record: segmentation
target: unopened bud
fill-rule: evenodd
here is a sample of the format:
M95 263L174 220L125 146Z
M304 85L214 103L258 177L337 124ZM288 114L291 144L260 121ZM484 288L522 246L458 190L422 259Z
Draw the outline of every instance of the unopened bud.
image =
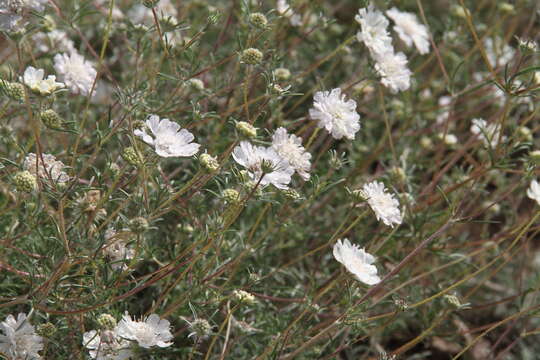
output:
M257 12L258 13L253 13L249 15L249 22L254 26L260 29L262 29L266 28L268 21L265 15Z
M199 160L201 165L208 171L211 172L215 171L219 169L219 163L216 157L214 157L206 153L199 155Z
M230 188L228 189L223 190L222 195L223 199L228 203L233 204L237 204L240 200L240 196L238 191L234 189Z
M62 119L54 110L50 109L46 110L45 110L40 113L40 117L44 125L52 129L58 129L62 128Z
M106 313L105 313L98 316L97 321L101 329L106 330L113 330L117 323L116 319L111 315Z
M37 188L37 183L36 178L33 174L28 171L20 171L13 177L13 181L17 190L23 192L29 193L33 191Z
M243 63L250 65L255 65L260 64L263 58L263 53L259 50L255 48L249 48L244 50L241 54L240 61Z
M140 234L146 231L149 227L148 221L143 217L135 217L129 221L129 228L135 233Z
M254 126L249 123L244 121L241 121L236 123L236 128L240 133L246 137L251 138L256 137L257 135L257 130Z

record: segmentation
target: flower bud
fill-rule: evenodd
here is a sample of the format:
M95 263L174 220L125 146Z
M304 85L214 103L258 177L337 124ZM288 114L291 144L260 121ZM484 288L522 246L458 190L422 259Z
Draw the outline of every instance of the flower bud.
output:
M289 80L291 76L291 72L286 68L278 68L273 71L274 77L275 75L276 80L280 81L284 81Z
M202 167L203 167L209 172L213 172L219 169L219 163L216 157L214 157L206 153L199 155L199 161Z
M255 48L249 48L244 50L241 54L240 59L241 62L250 65L256 65L260 63L263 59L263 53L259 50Z
M46 110L45 110L40 113L40 117L44 125L52 129L58 129L62 128L62 123L63 123L62 119L54 110L50 109Z
M97 321L101 329L106 330L113 330L117 323L116 319L111 315L106 313L105 313L98 316Z
M249 21L253 26L257 28L262 29L266 28L268 21L265 15L257 12L258 13L253 13L249 15Z
M128 147L124 149L122 156L123 157L125 161L134 166L141 166L143 163L143 159L135 149L136 148L130 147Z
M135 217L129 221L129 226L130 230L137 234L140 234L144 232L149 229L149 224L147 220L143 217Z
M530 160L535 164L538 165L540 165L540 150L534 150L529 153Z
M14 175L13 181L17 190L23 192L29 193L33 191L37 188L37 182L36 178L33 174L28 171L21 171Z
M192 91L199 92L203 91L205 87L204 82L201 80L196 78L192 78L187 81L187 83L189 87Z
M22 103L24 102L25 98L24 86L22 84L13 82L9 82L4 80L0 80L0 90L6 94L9 98L15 101Z
M36 333L41 336L47 338L51 338L57 331L57 329L55 325L49 322L46 322L46 323L38 325L36 329Z
M193 322L189 323L190 330L193 331L187 336L189 337L193 336L197 339L203 339L211 335L212 331L212 327L208 321L204 319L195 319Z
M243 290L234 290L232 295L235 300L240 303L244 303L248 305L252 305L256 303L256 300L254 296L248 292L247 292Z
M290 188L289 189L285 189L281 191L284 196L288 199L295 201L297 201L301 199L301 197L299 193L295 190Z
M250 138L256 137L257 135L257 130L254 126L249 123L244 121L241 121L236 123L236 129L244 136Z
M230 188L228 189L223 190L222 194L222 198L228 203L233 204L237 204L240 200L240 195L238 191L234 189Z

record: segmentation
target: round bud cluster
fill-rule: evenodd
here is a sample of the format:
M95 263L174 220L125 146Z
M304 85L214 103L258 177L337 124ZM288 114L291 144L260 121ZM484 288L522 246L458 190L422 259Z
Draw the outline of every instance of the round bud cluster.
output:
M249 123L244 121L241 121L236 123L236 129L243 135L249 138L252 138L257 136L257 130L254 126Z
M36 178L33 174L28 171L21 171L14 175L13 181L17 190L23 192L29 193L33 191L37 188L37 182Z
M256 301L255 297L251 294L250 293L243 290L234 290L232 296L233 294L234 299L240 303L244 303L250 305L254 304Z
M300 194L295 190L290 188L288 189L282 190L282 194L287 198L291 200L296 201L300 200L301 198Z
M115 318L112 315L105 313L98 316L97 321L101 329L106 330L112 330L116 326L117 322Z
M397 182L404 183L406 180L406 174L403 168L397 166L390 168L390 173L393 179L394 178Z
M190 330L193 332L189 335L191 336L195 336L197 338L205 338L212 334L212 327L208 321L204 319L199 318L190 323Z
M234 189L230 188L228 189L223 190L222 194L222 198L228 203L235 204L239 202L240 200L240 195L238 191Z
M241 62L250 65L255 65L260 64L263 58L263 53L259 50L255 48L249 48L244 50L241 54L240 59Z
M204 90L205 86L203 81L199 79L195 78L187 80L187 83L190 89L194 91L200 92Z
M443 296L443 298L453 307L457 309L461 307L462 305L457 296L448 294Z
M275 77L278 81L284 81L289 80L291 76L291 72L286 68L276 68L273 72L273 73Z
M206 153L200 155L199 159L200 163L207 171L211 172L215 171L219 169L219 163L216 157L214 157Z
M124 149L122 156L128 163L134 166L139 166L143 164L142 158L141 157L137 151L132 147L128 147Z
M268 21L265 15L257 12L258 13L253 13L249 15L249 22L254 26L257 28L262 29L266 28Z
M147 220L143 217L135 217L129 221L129 229L135 233L140 234L144 232L149 229L149 224Z
M24 102L25 96L24 87L22 84L13 82L3 81L5 80L0 80L0 88L9 98L13 100L21 103Z
M58 129L62 127L62 119L54 110L50 109L46 110L45 110L40 113L40 117L44 125L52 129Z
M36 329L36 333L41 336L47 338L51 338L57 331L57 329L55 325L49 322L46 322L46 323L38 325Z

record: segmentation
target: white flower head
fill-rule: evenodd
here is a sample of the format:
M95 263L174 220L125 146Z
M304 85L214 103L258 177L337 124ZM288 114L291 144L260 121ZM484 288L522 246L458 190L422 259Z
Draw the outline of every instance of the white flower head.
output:
M480 137L483 141L485 146L493 148L499 144L499 139L505 141L507 137L500 135L500 125L496 123L492 123L488 124L484 119L478 118L472 119L472 125L470 129L472 133Z
M403 53L399 52L400 53L387 53L376 59L375 69L381 77L381 83L395 93L409 89L410 85L410 78L412 73L407 66L407 58Z
M122 319L118 324L116 328L116 334L122 338L129 340L137 341L138 345L144 348L149 348L154 346L165 347L172 345L171 339L172 341L173 336L170 330L170 324L168 320L162 319L156 314L152 314L141 321L134 321L128 313L126 312Z
M393 52L392 40L387 30L389 22L382 12L374 8L371 3L367 8L363 8L359 9L359 13L355 16L355 20L361 25L361 30L357 34L358 41L363 42L370 52L373 57L377 57L388 52Z
M189 157L194 155L199 151L200 144L192 142L194 138L192 133L185 129L181 129L180 125L165 118L161 119L156 115L149 115L145 123L148 128L154 137L146 133L146 129L141 130L137 129L134 132L135 135L140 137L148 144L154 147L157 154L162 157Z
M62 78L66 85L71 91L72 93L87 96L92 89L97 73L90 62L86 61L83 56L74 51L75 52L68 53L56 54L54 58L54 66L55 70Z
M38 352L43 349L43 338L35 333L35 329L29 322L25 313L19 313L16 320L13 315L8 315L6 319L0 323L0 330L3 334L0 333L0 353L9 357L7 358L16 360L21 359L29 360L36 359L42 359Z
M116 330L106 330L99 334L96 330L92 330L83 334L83 340L82 344L89 350L90 358L98 360L126 360L132 358L133 354L132 350L130 348L131 345L129 341L125 340L118 336Z
M415 14L406 12L401 12L394 7L386 12L386 15L393 20L395 24L394 29L399 36L401 40L403 40L408 47L410 47L414 44L420 54L428 54L430 46L429 39L429 34L426 26L419 23Z
M399 201L393 196L395 195L388 192L383 183L375 181L365 184L362 189L367 199L368 204L375 213L377 220L381 220L385 225L393 227L395 223L398 225L402 223L402 215L399 208Z
M345 94L342 94L340 88L336 88L330 91L324 91L316 92L314 96L314 102L313 107L308 111L311 118L318 121L318 126L325 129L336 139L340 139L345 136L348 139L354 139L355 133L359 131L360 127L360 116L356 111L356 103L353 99L345 100Z
M23 168L38 177L44 180L51 180L58 183L65 183L69 181L69 176L64 171L65 165L60 161L56 160L54 155L42 153L40 157L33 153L29 153L26 157L23 164Z
M540 185L536 180L532 180L530 184L530 186L527 191L527 196L531 199L535 201L540 205Z
M294 171L288 161L284 159L271 147L255 146L248 141L243 141L233 149L232 156L237 163L246 168L249 176L253 181L258 182L261 188L271 184L280 189L287 189ZM263 172L263 167L265 163L271 167L271 171L267 172Z
M351 244L348 239L344 239L337 241L333 248L333 254L336 260L344 265L348 271L352 273L358 280L368 285L373 285L379 283L381 280L377 273L377 268L373 264L376 258L363 250L356 245Z
M308 180L310 176L309 172L311 167L310 158L311 160L311 154L305 150L305 149L302 145L302 139L293 134L288 134L286 129L282 127L277 129L272 137L272 148L293 167L304 180Z
M37 69L29 65L26 69L22 78L20 78L20 81L27 85L31 90L42 95L50 95L56 90L64 87L64 84L60 82L56 82L56 76L50 75L44 80L44 69Z

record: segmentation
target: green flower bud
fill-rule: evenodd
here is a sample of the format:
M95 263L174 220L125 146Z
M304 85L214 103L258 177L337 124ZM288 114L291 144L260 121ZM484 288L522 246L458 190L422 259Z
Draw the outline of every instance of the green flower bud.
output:
M13 177L13 181L17 190L23 192L29 193L33 191L37 188L37 182L36 178L33 174L28 171L20 171Z
M47 338L51 338L57 331L57 329L55 325L49 322L46 322L46 323L38 325L36 329L36 333L41 336Z
M140 234L144 232L149 229L149 224L147 220L143 217L135 217L129 221L129 229L135 233Z
M240 61L243 63L250 65L256 65L260 63L263 59L263 53L259 50L255 48L249 48L244 50L241 54Z
M240 195L238 191L234 189L231 188L223 190L222 194L222 198L228 203L232 204L236 204L239 203L240 199Z
M254 26L260 29L263 29L267 27L268 21L265 15L257 12L258 13L253 13L249 15L249 22Z
M134 166L141 166L143 163L142 155L141 157L138 152L132 147L128 147L124 149L122 156L128 163Z
M208 171L211 172L215 171L219 169L219 164L218 159L206 153L199 155L199 160L201 165Z
M193 332L188 336L194 336L197 338L205 338L212 334L212 327L208 321L204 319L199 318L190 323L190 330Z
M40 117L44 125L52 129L58 129L62 128L63 119L53 110L51 109L47 109L49 110L45 110L40 113Z
M204 82L201 80L196 78L192 78L187 81L187 83L190 89L194 91L199 92L203 91L205 87Z
M280 81L284 81L289 80L291 76L291 72L286 68L278 68L273 71L274 77L275 75L276 80Z
M235 300L240 303L244 303L250 305L256 304L256 300L254 296L248 292L247 292L243 290L234 290L232 295Z
M11 99L18 102L23 103L25 99L25 96L24 87L22 84L13 82L9 82L4 80L0 80L0 88L5 94L7 96Z
M236 123L236 128L240 133L246 137L251 138L256 137L257 135L257 130L254 126L249 123L244 121L241 121Z
M117 322L115 318L112 315L105 313L98 316L97 321L101 329L106 330L112 330L116 326Z
M288 189L282 190L282 194L287 198L291 200L296 201L300 200L301 198L300 194L295 190L290 188Z
M529 153L530 160L535 164L538 165L540 165L540 150L534 150Z

